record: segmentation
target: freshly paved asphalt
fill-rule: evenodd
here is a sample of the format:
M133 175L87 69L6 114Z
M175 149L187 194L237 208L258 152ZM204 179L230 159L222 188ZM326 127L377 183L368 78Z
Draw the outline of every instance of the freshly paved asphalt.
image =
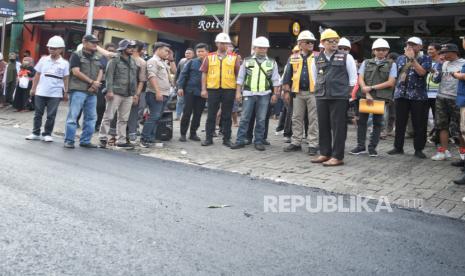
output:
M251 179L244 176L175 163L118 151L78 148L71 150L62 148L62 140L51 143L24 141L25 132L18 129L0 128L0 254L0 275L438 275L465 275L465 222L396 208L392 213L309 213L302 210L295 213L264 213L262 198L266 195L308 195L314 198L325 193L303 187ZM226 204L232 207L217 209L206 208L213 204Z

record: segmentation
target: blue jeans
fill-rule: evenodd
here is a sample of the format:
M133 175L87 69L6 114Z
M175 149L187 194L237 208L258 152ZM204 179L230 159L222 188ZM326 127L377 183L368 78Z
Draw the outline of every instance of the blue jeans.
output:
M263 144L264 140L265 125L266 121L266 117L270 100L271 94L261 96L247 96L243 98L242 113L240 123L238 130L236 142L238 144L244 144L249 126L251 116L255 108L256 114L256 121L254 133L255 140L254 141L255 144Z
M154 142L156 133L160 118L161 118L164 110L168 101L168 97L163 95L163 101L156 101L155 94L153 93L146 93L146 102L148 107L150 111L150 115L145 123L142 131L141 140L145 142Z
M95 130L95 126L97 118L96 105L97 107L97 96L88 94L80 91L75 91L70 93L69 100L69 109L67 118L66 123L65 138L65 142L74 143L75 135L77 127L77 118L82 108L83 111L84 119L83 126L83 130L80 139L80 144L90 144L92 136Z
M179 96L178 94L177 98L176 107L176 118L180 119L183 112L184 106L184 96Z

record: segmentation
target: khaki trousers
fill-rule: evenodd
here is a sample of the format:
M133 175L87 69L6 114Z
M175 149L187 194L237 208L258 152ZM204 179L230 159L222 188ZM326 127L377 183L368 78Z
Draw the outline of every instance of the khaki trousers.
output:
M117 123L117 143L126 143L126 132L127 124L133 102L133 97L125 97L115 94L112 100L106 102L106 107L100 128L99 135L99 139L107 141L110 137L109 138L110 124L114 117L116 112L118 112Z

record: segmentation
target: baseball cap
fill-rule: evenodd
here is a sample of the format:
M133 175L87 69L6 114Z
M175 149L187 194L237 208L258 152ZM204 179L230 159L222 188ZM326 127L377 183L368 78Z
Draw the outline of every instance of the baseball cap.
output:
M85 35L83 38L84 41L91 42L99 42L98 38L93 35L89 34L90 35Z
M453 52L459 53L459 49L457 45L456 44L448 43L449 44L445 44L441 45L441 48L440 53Z

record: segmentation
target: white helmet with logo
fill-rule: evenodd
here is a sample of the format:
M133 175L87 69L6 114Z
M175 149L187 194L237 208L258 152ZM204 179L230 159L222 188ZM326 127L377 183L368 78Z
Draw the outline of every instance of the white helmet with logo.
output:
M216 36L215 43L232 43L230 38L228 34L224 33L220 33Z
M380 38L376 39L378 40L375 40L372 46L372 50L381 48L385 48L390 49L389 43L384 39Z
M253 43L253 47L260 47L269 48L270 46L269 41L266 37L260 36L255 39Z
M341 46L351 48L351 43L347 38L343 37L339 40L338 46Z
M47 44L47 47L58 48L63 48L65 47L65 43L62 37L58 36L54 36L50 38Z
M313 34L313 33L308 30L303 30L305 31L302 31L299 35L297 39L297 41L306 40L316 41L316 39Z

